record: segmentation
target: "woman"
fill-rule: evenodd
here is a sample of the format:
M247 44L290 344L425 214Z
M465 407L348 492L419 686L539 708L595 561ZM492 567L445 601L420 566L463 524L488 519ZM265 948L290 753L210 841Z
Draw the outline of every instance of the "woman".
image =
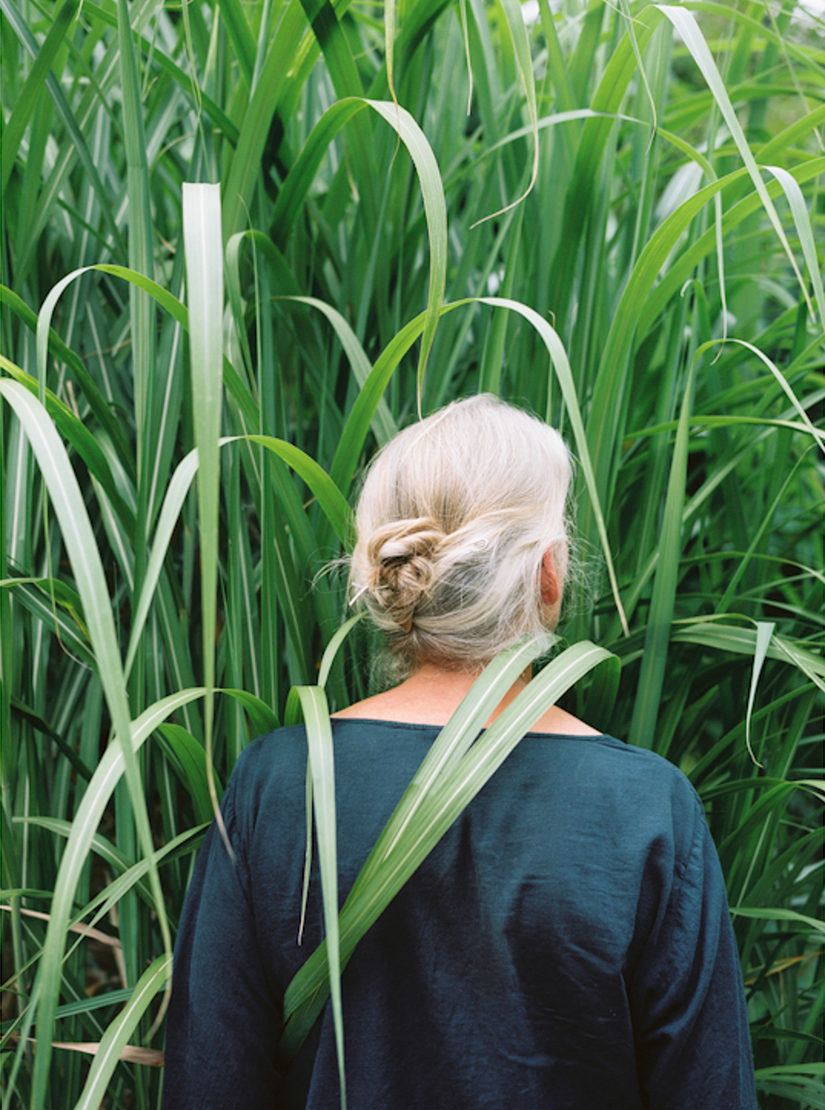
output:
M678 769L651 753L628 747L554 706L545 713L364 937L342 977L349 1110L641 1110L749 1110L756 1105L743 988L720 869L698 798ZM359 502L350 591L384 633L399 684L334 716L340 892L344 895L431 744L486 662L505 647L555 627L569 561L565 509L571 467L558 433L519 410L483 395L453 404L400 433L373 461ZM334 1108L339 1096L332 1016L328 1006L294 1061L277 1057L284 988L321 939L320 883L313 876L304 945L296 944L304 853L306 744L302 728L286 728L251 744L235 768L221 807L236 859L232 860L213 826L198 861L178 935L167 1041L164 1108ZM518 681L499 707L496 716L524 685Z

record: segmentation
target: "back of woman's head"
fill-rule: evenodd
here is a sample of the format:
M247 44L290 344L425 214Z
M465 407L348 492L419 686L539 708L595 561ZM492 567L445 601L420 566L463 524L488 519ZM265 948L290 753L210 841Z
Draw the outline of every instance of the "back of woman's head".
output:
M351 562L350 596L365 605L376 625L386 634L387 647L404 668L428 662L466 669L480 668L501 650L526 637L545 635L552 619L540 596L542 557L550 549L559 579L564 577L567 560L566 500L571 470L567 449L558 433L536 418L487 394L453 403L396 435L377 455L369 468L356 512L358 538Z

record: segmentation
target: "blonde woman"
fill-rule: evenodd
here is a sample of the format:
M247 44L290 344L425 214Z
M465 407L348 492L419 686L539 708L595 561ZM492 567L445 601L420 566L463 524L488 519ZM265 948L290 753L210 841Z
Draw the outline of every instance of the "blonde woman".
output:
M756 1105L742 981L720 870L698 797L679 770L650 752L633 749L556 707L548 710L428 857L358 946L342 978L349 1110L750 1110ZM402 432L376 456L367 476L357 510L358 541L351 561L350 594L383 632L398 684L334 715L340 892L345 896L376 838L435 738L484 665L503 648L556 626L569 560L565 509L570 477L569 456L559 435L535 417L483 395L455 403ZM295 943L304 853L306 744L302 728L287 728L260 739L243 752L221 804L235 860L212 828L199 858L179 930L167 1040L164 1110L333 1109L339 1096L332 1016L328 1006L295 1061L278 1059L283 990L322 937L319 880L313 875L305 943ZM506 696L497 713L520 691L522 680Z

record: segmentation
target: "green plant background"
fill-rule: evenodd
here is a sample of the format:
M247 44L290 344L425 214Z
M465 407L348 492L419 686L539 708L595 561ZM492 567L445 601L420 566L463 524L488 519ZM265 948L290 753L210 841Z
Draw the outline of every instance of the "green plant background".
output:
M825 26L788 1L684 4L412 0L387 4L286 0L188 2L0 0L3 232L0 340L0 647L3 838L2 1107L158 1106L162 1000L174 931L194 854L236 756L253 737L284 720L290 687L318 684L323 651L347 616L340 574L320 573L350 542L350 500L366 458L400 426L456 396L487 390L527 406L561 428L576 454L581 568L563 633L605 646L622 662L617 696L593 675L568 696L587 721L668 757L688 773L703 798L728 882L750 1011L761 1106L823 1107L822 745L823 506ZM333 709L368 692L370 636L356 625L321 676ZM221 186L190 192L184 220L184 182Z

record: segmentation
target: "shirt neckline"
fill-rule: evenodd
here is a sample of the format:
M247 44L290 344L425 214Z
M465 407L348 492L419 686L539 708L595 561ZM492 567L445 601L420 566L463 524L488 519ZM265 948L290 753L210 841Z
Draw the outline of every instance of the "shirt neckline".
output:
M346 724L380 726L393 729L412 730L428 729L439 732L446 724L413 722L365 717L353 717L339 718L332 715L331 720L333 724ZM529 730L523 735L528 736L557 738L592 741L611 739L608 733L596 733L590 734L555 732L546 732L534 730Z

